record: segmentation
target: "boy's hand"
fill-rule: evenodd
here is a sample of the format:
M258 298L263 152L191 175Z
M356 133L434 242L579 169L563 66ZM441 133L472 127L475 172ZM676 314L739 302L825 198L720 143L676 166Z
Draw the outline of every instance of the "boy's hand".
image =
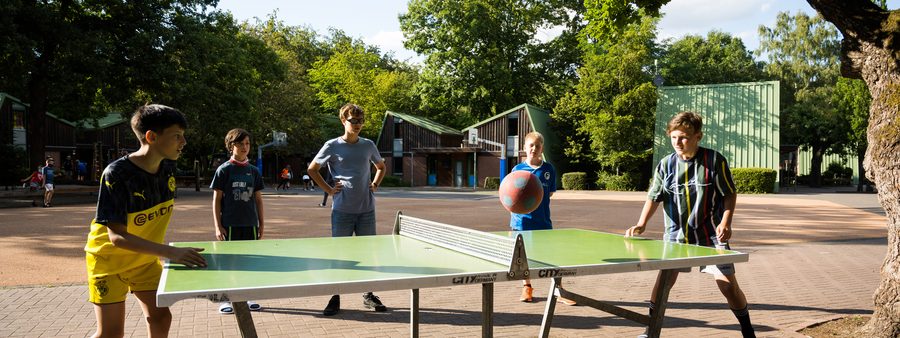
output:
M730 238L732 234L732 232L731 227L726 225L723 223L716 227L716 232L717 238L719 242L727 242Z
M371 182L370 185L370 189L373 193L374 192L377 190L378 186L378 185L374 183L376 182Z
M226 240L225 239L225 234L226 230L221 226L216 226L216 231L215 235L217 240L222 241Z
M172 251L171 256L167 257L174 263L179 263L191 268L201 267L202 268L207 266L205 258L199 253L204 250L203 248L185 247L172 247Z
M646 225L635 225L626 230L625 235L625 237L631 237L642 234L645 230L646 229Z
M334 185L329 194L331 195L335 195L341 191L343 187L342 181L340 180L335 180L335 181Z

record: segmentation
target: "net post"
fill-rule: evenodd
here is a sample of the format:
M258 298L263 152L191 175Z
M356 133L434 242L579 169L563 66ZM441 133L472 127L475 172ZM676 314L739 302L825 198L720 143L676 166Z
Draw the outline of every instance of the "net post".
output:
M507 276L507 280L522 280L528 278L530 278L529 273L528 261L526 253L523 239L521 234L516 234L515 243L509 269Z
M402 211L398 210L396 214L395 221L392 232L395 236L400 234L400 226Z

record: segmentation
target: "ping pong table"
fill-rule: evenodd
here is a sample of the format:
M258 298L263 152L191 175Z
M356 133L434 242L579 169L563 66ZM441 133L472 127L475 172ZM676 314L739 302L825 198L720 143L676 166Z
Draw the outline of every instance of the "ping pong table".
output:
M661 270L664 278L678 269L695 266L747 262L747 253L639 238L626 238L620 235L577 229L487 233L402 215L398 212L394 234L358 237L305 238L250 241L172 243L177 246L203 247L208 266L204 269L187 268L179 264L166 262L157 296L158 306L171 306L179 300L201 298L216 302L231 301L243 337L256 337L256 331L246 301L410 289L410 335L417 338L419 322L419 289L460 285L482 285L482 336L492 337L493 283L514 280L552 278L539 335L548 337L558 294L577 302L648 326L650 336L657 337L661 329L669 290L659 291L653 316L641 314L562 289L560 279L581 276L651 270Z

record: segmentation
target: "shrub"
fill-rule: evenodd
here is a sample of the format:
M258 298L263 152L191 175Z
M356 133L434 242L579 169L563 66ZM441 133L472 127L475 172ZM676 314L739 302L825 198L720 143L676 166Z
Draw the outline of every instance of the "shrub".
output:
M564 190L587 190L587 177L585 172L570 172L562 175L562 186Z
M409 183L402 180L402 177L398 176L389 175L385 175L381 183L380 187L409 187L410 185Z
M598 178L596 182L598 188L602 190L619 191L633 191L637 190L640 175L633 173L626 173L619 175L603 172L598 172Z
M737 192L740 193L773 193L776 179L776 170L765 168L732 168L732 173Z
M500 178L498 177L486 177L484 183L484 189L489 189L494 190L499 189L500 183Z

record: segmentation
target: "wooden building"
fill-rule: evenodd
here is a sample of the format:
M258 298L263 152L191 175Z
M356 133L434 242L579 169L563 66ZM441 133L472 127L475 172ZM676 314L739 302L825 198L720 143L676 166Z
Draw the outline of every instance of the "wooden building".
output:
M549 112L529 104L522 104L464 129L460 131L425 118L407 114L387 112L376 144L386 163L387 174L396 176L413 186L432 186L473 187L482 186L486 177L502 177L525 157L522 151L525 134L537 130L545 136L544 158L553 164L553 156L548 151L553 148L557 138L549 129Z
M27 127L29 116L29 105L16 98L5 93L0 93L0 140L5 144L9 144L28 153ZM75 149L75 143L76 125L51 113L46 113L45 126L46 135L39 135L44 138L45 150L45 156L53 157L58 165L62 164L64 157ZM17 163L31 169L39 163L44 164L44 158L39 159L32 159L27 163Z

